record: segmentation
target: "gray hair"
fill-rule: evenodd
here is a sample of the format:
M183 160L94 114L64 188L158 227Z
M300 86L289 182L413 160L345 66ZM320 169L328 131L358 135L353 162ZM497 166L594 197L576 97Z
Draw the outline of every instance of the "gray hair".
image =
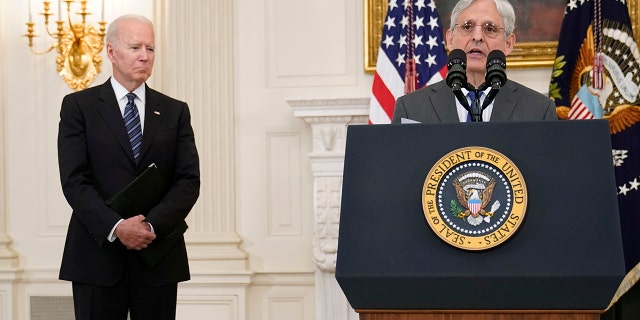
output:
M514 9L511 3L507 0L492 0L495 2L497 9L503 20L504 28L506 35L512 34L515 28L515 14ZM451 12L450 29L451 31L455 31L454 30L458 15L472 4L474 0L459 0Z
M116 41L119 40L119 31L121 22L126 21L135 21L149 25L153 30L153 23L147 18L141 15L133 14L127 14L129 15L124 15L117 18L109 24L106 35L106 42L108 43L115 44Z

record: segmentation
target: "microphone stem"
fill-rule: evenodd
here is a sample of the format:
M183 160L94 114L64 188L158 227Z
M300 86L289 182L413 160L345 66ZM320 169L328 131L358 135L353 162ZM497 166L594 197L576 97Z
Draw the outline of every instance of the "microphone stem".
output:
M463 92L462 92L461 88L455 88L454 86L453 91L456 98L461 104L468 112L471 112L471 109L467 101L467 99Z
M491 89L482 105L482 110L484 110L488 105L492 103L495 98L495 97L500 89L500 87L498 84L494 84Z

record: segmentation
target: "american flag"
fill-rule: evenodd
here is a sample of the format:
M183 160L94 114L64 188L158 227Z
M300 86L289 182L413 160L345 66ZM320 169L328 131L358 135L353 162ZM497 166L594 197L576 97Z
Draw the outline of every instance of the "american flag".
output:
M575 120L595 119L595 115L591 112L586 104L585 105L577 94L572 100L568 115L568 119Z
M444 79L447 71L446 66L447 58L444 46L442 29L440 19L436 10L435 0L389 0L388 7L383 29L373 82L370 106L369 124L383 124L391 122L395 101L399 97L424 86Z

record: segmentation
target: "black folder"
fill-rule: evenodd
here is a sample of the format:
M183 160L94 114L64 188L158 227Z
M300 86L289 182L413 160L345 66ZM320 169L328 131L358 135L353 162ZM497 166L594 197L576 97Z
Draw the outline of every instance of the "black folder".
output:
M156 165L152 162L144 171L125 187L106 201L106 205L115 211L125 219L140 214L146 215L149 210L159 203L164 196L165 191L162 187L162 179L159 173Z
M188 227L185 221L183 219L176 228L170 234L163 238L157 238L146 248L140 251L143 260L148 269L152 269L158 264L168 251L182 239L181 235L185 233Z
M146 215L151 209L159 203L164 196L166 192L162 185L162 178L159 173L156 164L152 163L138 176L118 193L111 197L106 201L106 205L116 212L125 219L140 214ZM149 269L153 269L170 249L181 239L181 235L187 230L188 226L183 220L168 236L162 238L157 237L147 248L140 251L142 257L145 264Z

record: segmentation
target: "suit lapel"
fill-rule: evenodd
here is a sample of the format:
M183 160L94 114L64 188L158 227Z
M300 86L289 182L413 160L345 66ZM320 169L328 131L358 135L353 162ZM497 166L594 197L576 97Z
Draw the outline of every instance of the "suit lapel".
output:
M146 86L146 95L145 118L144 129L140 157L142 158L148 150L154 137L159 129L161 121L165 114L164 109L167 107L161 103L160 95L155 91Z
M434 110L441 122L458 122L459 120L457 112L456 101L452 91L446 84L445 81L442 81L438 84L431 85L432 89L435 94L431 97L430 104L433 106Z
M134 161L133 155L129 139L115 94L111 85L110 80L107 80L101 87L98 99L101 101L98 107L98 111L112 132L112 133L132 162Z
M501 88L494 101L494 105L490 120L491 121L505 121L509 120L511 116L514 111L518 99L516 94L517 88L509 82L507 82L504 87Z

